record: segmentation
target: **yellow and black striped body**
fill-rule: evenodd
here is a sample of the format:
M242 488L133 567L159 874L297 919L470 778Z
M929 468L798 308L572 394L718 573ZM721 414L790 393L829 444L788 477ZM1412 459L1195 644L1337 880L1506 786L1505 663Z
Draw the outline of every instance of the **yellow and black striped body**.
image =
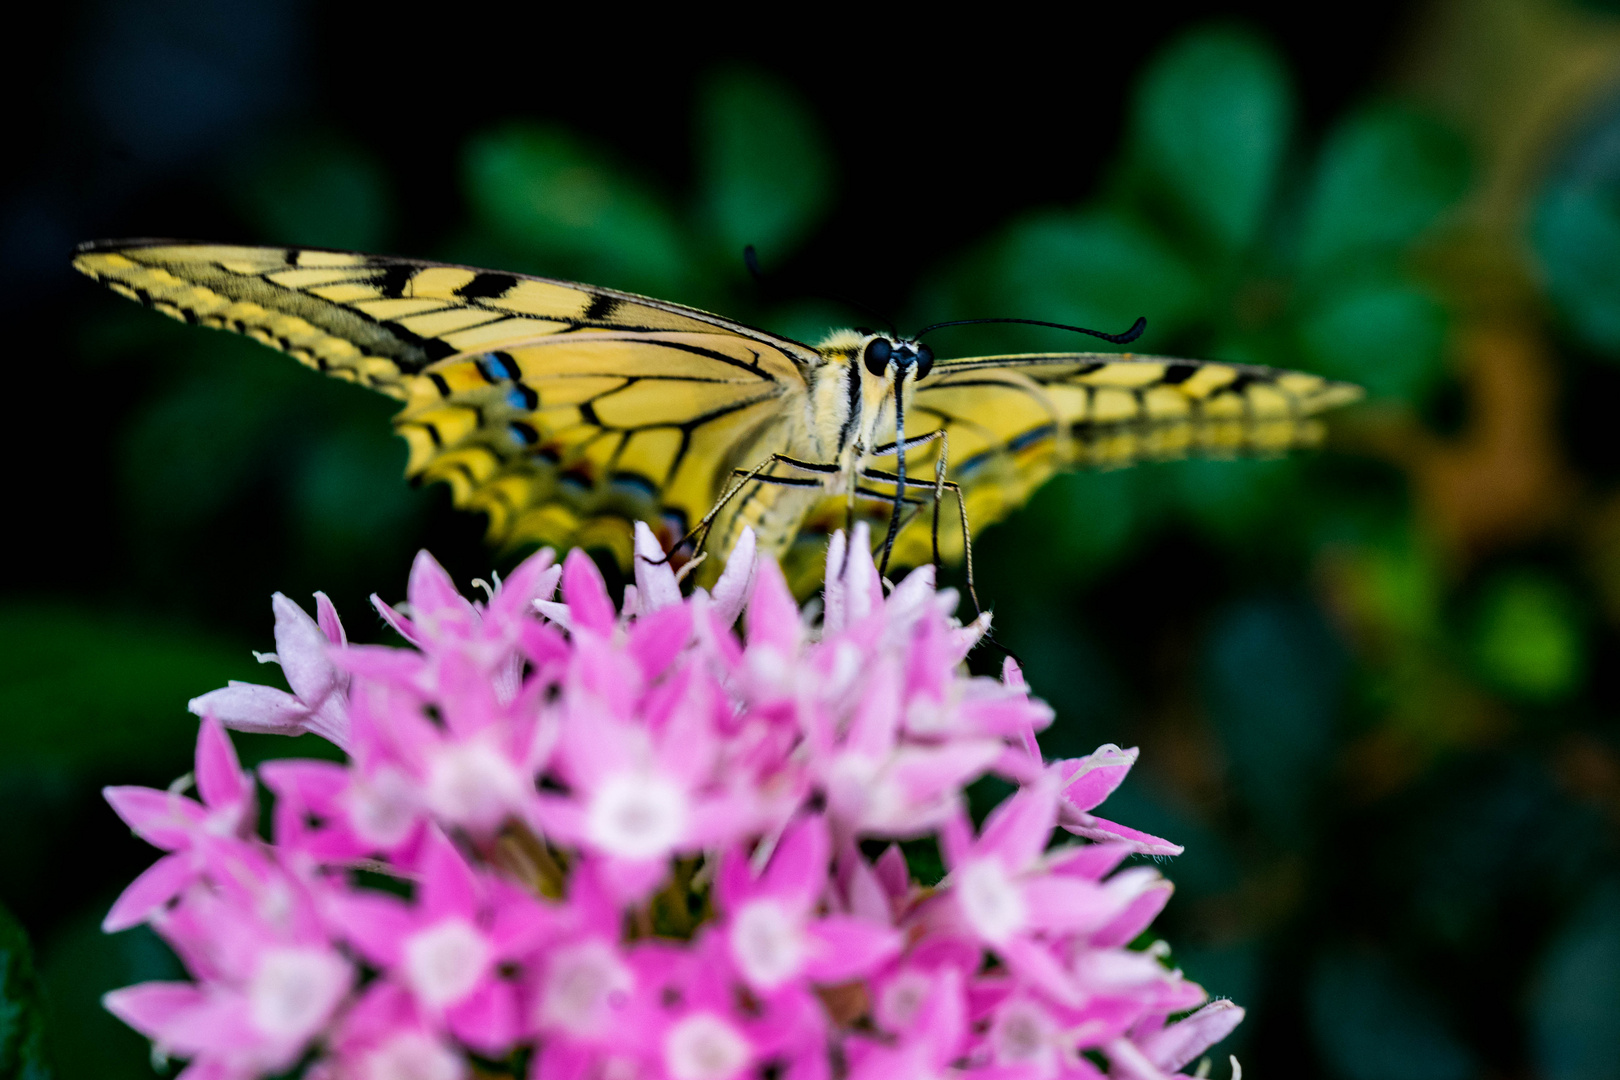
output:
M73 262L78 269L122 294L182 320L246 334L319 370L378 390L404 402L394 424L410 446L409 476L450 484L456 505L485 512L497 543L608 546L629 562L631 521L648 520L670 541L709 514L737 470L752 470L777 454L821 467L812 472L774 463L716 515L708 546L724 553L744 524L754 528L765 551L780 555L810 519L841 521L852 491L869 469L893 469L895 457L871 454L894 439L897 384L908 438L942 431L947 436L907 452L908 475L932 480L941 450L948 451L947 478L960 484L975 528L1004 517L1056 470L1195 455L1273 454L1320 440L1319 412L1360 396L1356 388L1301 373L1226 364L1113 354L1049 354L942 361L925 372L875 373L859 359L874 335L841 330L814 348L685 306L585 285L422 261L310 249L237 247L164 241L123 241L84 245ZM915 520L901 534L895 557L910 564L928 558L929 523ZM948 556L960 555L960 536L941 535ZM881 513L882 501L860 499L861 513Z

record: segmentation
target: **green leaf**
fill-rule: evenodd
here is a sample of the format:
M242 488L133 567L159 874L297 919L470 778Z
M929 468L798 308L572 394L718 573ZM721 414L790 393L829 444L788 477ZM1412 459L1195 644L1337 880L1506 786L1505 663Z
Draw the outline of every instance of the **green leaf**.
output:
M41 993L26 933L5 908L0 905L0 1080L50 1080L52 1071L47 1063Z
M330 571L334 563L342 563L351 574L384 561L384 554L411 542L417 533L416 524L425 508L425 494L402 482L407 450L382 424L350 424L327 435L313 446L294 479L292 510L309 552Z
M1620 887L1612 880L1601 887L1549 945L1533 978L1529 1005L1532 1055L1538 1076L1551 1080L1620 1080Z
M1293 110L1292 93L1285 70L1274 51L1251 34L1229 29L1208 29L1194 32L1168 48L1149 67L1138 90L1132 120L1136 155L1202 238L1225 251L1234 252L1250 246L1259 231L1288 142Z
M1570 181L1552 185L1540 198L1533 218L1532 241L1543 270L1547 291L1574 333L1587 345L1620 358L1620 183L1599 184Z
M1579 687L1584 671L1584 646L1579 621L1571 599L1556 581L1523 572L1504 575L1487 585L1473 633L1474 656L1485 678L1511 693L1530 700L1549 701L1566 697Z
M1112 209L1079 213L1045 213L1016 222L994 245L987 258L971 261L959 271L957 307L969 317L985 312L1073 324L1111 331L1126 330L1140 315L1150 315L1147 341L1165 340L1203 312L1207 302L1199 275L1158 237L1130 215ZM1097 342L1051 331L999 330L995 332L1012 347L1109 348ZM964 331L951 341L956 350L969 350L974 337Z
M1379 955L1360 952L1335 952L1320 958L1312 974L1307 1000L1312 1032L1321 1056L1333 1074L1349 1080L1466 1080L1476 1074L1477 1064L1469 1048L1454 1035L1437 1000Z
M1344 121L1331 133L1322 149L1303 227L1301 266L1311 273L1350 257L1395 253L1415 240L1463 195L1470 173L1467 149L1460 136L1428 116L1401 105L1386 104L1365 109Z
M149 927L142 926L113 935L102 934L98 923L107 905L101 904L73 918L66 928L50 939L42 950L40 969L46 992L50 1051L60 1080L155 1080L151 1053L148 1041L105 1011L100 999L107 991L149 980L172 980L185 977L173 954Z
M1300 314L1297 326L1308 368L1321 374L1363 385L1371 397L1392 397L1410 401L1422 395L1442 374L1448 320L1444 307L1435 299L1415 286L1395 280L1374 280L1336 288L1319 297Z
M231 678L255 678L254 665L245 650L151 622L59 606L11 604L0 608L0 757L8 761L59 762L81 772L116 766L127 771L173 762L183 766L197 729L196 718L185 710L188 699L223 685Z
M234 188L245 213L270 242L376 251L385 244L393 225L393 200L387 173L379 163L361 148L334 136L317 134L270 140L244 159Z
M1343 658L1338 645L1314 610L1283 601L1255 599L1234 605L1219 616L1210 632L1203 661L1205 695L1239 791L1259 811L1264 828L1283 840L1297 840L1305 830L1304 814L1320 772L1332 748L1335 722L1339 711Z
M564 130L517 122L472 138L465 151L462 175L477 219L503 243L524 251L546 264L540 268L555 276L572 276L666 295L675 290L688 260L670 209L649 188L621 172L602 155Z
M745 245L754 244L765 262L780 259L808 234L829 207L833 184L832 157L809 109L789 87L759 72L733 69L711 77L699 99L696 148L701 210L721 245L735 257Z

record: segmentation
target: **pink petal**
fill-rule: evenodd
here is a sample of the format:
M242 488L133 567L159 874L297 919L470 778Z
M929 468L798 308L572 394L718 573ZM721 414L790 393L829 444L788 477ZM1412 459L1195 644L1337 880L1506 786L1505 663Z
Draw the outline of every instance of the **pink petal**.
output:
M899 953L903 940L902 936L890 927L852 916L829 915L811 924L808 931L818 947L806 966L806 973L814 982L837 983L868 975Z
M717 622L728 628L735 623L751 595L757 571L756 562L757 541L753 530L745 526L727 558L726 566L714 587L712 598L714 616Z
M470 621L473 611L470 604L458 591L449 575L430 553L423 549L418 552L412 564L407 586L407 594L411 607L413 620L418 626L433 627Z
M1110 1063L1109 1075L1127 1080L1168 1080L1164 1073L1133 1044L1128 1039L1116 1038L1108 1043L1104 1048Z
M1032 926L1055 933L1089 932L1115 917L1119 909L1118 901L1096 884L1079 878L1053 875L1035 878L1024 883L1023 892Z
M169 854L160 859L141 874L122 892L103 921L102 930L108 933L118 932L145 921L187 887L198 876L190 853Z
M442 832L435 828L429 831L424 854L420 867L419 904L426 919L435 921L448 915L459 915L473 921L477 915L481 890L478 880L472 869Z
M891 843L878 858L874 866L878 878L891 898L903 898L909 890L909 869L899 845Z
M662 548L645 522L637 520L634 526L634 578L638 592L640 613L646 614L669 606L681 604L683 599L673 569Z
M116 813L142 838L162 849L172 851L190 847L193 831L200 828L207 819L207 813L202 806L193 800L173 792L135 786L114 786L103 788L103 795Z
M1224 1039L1244 1018L1246 1011L1227 999L1212 1002L1176 1023L1136 1040L1144 1055L1165 1072L1176 1072L1210 1047Z
M278 591L271 599L275 617L276 655L288 683L297 697L311 707L318 705L330 694L341 689L346 680L328 658L329 639L317 624L299 606Z
M732 914L755 893L755 883L749 859L743 848L729 847L722 852L714 881L714 896L720 911Z
M883 607L883 587L873 558L870 531L866 521L858 521L853 529L845 562L841 575L844 583L847 625L853 625Z
M373 593L369 598L374 607L385 621L410 644L420 647L426 642L417 627L408 619L382 600L377 594Z
M231 680L227 687L212 691L191 700L187 710L200 717L212 715L228 728L257 733L292 735L302 734L310 714L309 709L297 698L283 691L267 686Z
M770 896L798 909L808 909L818 900L826 885L831 845L830 834L825 817L812 815L795 822L784 832L761 878L759 893Z
M823 598L823 627L824 635L832 634L843 630L847 624L846 613L846 591L842 577L842 570L847 554L847 538L842 530L834 532L829 542L825 563Z
M188 1012L200 1006L204 1000L203 990L191 983L173 982L147 982L109 992L102 996L103 1006L125 1023L150 1038L161 1042L164 1030Z
M747 638L750 648L764 645L773 646L789 656L796 654L801 628L798 609L780 569L773 560L761 560L757 571L753 594L748 604L747 625Z
M398 686L413 688L427 666L422 655L415 650L373 645L348 646L333 657L334 661L345 670L365 678Z
M1125 907L1108 923L1091 936L1091 942L1094 947L1105 948L1125 945L1137 937L1157 916L1168 902L1173 892L1173 884L1146 867L1133 871L1128 870L1112 878L1105 887L1114 895L1116 904L1122 895L1125 899Z
M1139 752L1137 748L1123 750L1112 744L1106 744L1086 757L1053 763L1052 770L1062 777L1062 798L1076 810L1089 811L1105 800L1122 782L1137 759Z
M661 859L632 860L614 857L605 857L597 860L597 879L618 906L628 906L640 903L664 881L668 870L668 860Z
M1044 946L1027 937L1015 936L997 948L1003 960L1018 974L1052 997L1055 1001L1072 1007L1077 1006L1084 1000L1084 994L1072 976Z
M629 651L646 677L651 680L664 671L692 638L692 613L684 603L664 606L649 614L644 614L636 619L629 633Z
M1135 850L1134 845L1122 842L1075 844L1049 851L1045 857L1045 864L1052 873L1078 877L1088 880L1097 881L1113 870Z
M341 647L347 644L346 634L334 605L323 591L314 593L317 609L317 623L322 632L331 644Z
M237 756L224 728L216 719L205 716L201 721L196 752L195 777L203 802L211 808L220 809L244 804L252 791L248 780L241 770Z
M555 554L551 548L543 548L528 557L506 577L489 601L485 620L503 624L529 616L533 600L551 595L562 570L554 565Z
M1059 825L1069 832L1099 842L1127 842L1133 851L1140 854L1173 856L1182 854L1184 848L1168 841L1086 813L1073 814L1065 812L1060 819Z
M995 853L1007 869L1016 871L1034 862L1044 850L1057 823L1056 793L1050 785L1038 783L1020 789L993 810L984 823L976 849L980 853Z
M518 644L520 649L539 669L544 670L549 664L565 662L570 654L570 648L565 638L552 626L529 618L520 625Z
M902 713L902 677L897 663L891 657L881 657L868 666L864 686L844 740L847 751L873 757L885 754L894 746L898 735Z
M514 990L510 985L496 980L488 980L465 998L446 1011L446 1019L451 1032L473 1049L491 1055L499 1055L509 1048L519 1033L518 1010Z
M605 583L596 565L581 548L571 550L565 560L562 583L563 594L574 630L586 630L605 635L611 633L617 621L617 613L607 591Z
M345 938L372 962L385 967L392 967L399 963L404 939L415 929L415 921L405 902L395 897L378 893L354 893L335 896L329 904L326 913L329 920Z

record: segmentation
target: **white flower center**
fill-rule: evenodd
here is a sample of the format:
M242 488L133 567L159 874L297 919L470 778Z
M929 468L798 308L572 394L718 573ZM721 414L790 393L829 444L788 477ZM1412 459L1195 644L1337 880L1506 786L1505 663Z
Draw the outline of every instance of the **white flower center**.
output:
M483 935L465 920L453 916L407 938L404 949L406 974L413 990L424 1003L432 1007L441 1008L459 1001L474 989L484 976L491 958L489 945Z
M369 777L358 777L345 794L344 801L351 825L361 839L380 848L392 848L405 841L417 817L418 809L413 782L398 769L384 765Z
M931 982L923 973L910 969L890 980L883 990L878 1002L877 1015L880 1022L891 1031L902 1031L910 1026L928 997Z
M427 799L432 810L443 819L480 831L494 830L521 803L526 787L525 781L511 761L495 748L482 741L446 745L436 752L430 765L427 781Z
M677 1080L728 1080L746 1065L750 1056L749 1045L740 1033L723 1019L710 1013L698 1013L687 1017L671 1027L666 1036L664 1048L667 1070Z
M591 800L587 813L588 838L604 853L630 859L656 858L670 852L686 834L688 807L685 793L678 785L663 777L638 773L615 776L602 785Z
M985 940L995 944L1003 943L1025 926L1028 912L1022 894L997 859L987 858L969 863L957 872L955 890L958 902L969 923Z
M406 1032L393 1038L365 1057L362 1073L363 1080L461 1080L467 1074L464 1061L437 1040L419 1032Z
M1050 1023L1044 1013L1031 1001L1012 1002L1001 1010L995 1021L991 1034L997 1062L1003 1065L1019 1065L1054 1066L1055 1047L1050 1037Z
M803 964L806 945L800 924L779 904L770 900L756 900L743 906L736 916L731 931L732 952L746 979L757 988L770 989L795 975Z
M259 963L247 989L250 1018L254 1026L267 1035L280 1040L302 1041L314 1034L325 1022L348 989L350 978L349 966L337 955L322 949L293 947L269 949Z
M550 956L538 1011L541 1027L562 1029L579 1036L602 1035L608 1030L614 1007L626 998L633 983L633 976L611 945L598 939L557 950Z

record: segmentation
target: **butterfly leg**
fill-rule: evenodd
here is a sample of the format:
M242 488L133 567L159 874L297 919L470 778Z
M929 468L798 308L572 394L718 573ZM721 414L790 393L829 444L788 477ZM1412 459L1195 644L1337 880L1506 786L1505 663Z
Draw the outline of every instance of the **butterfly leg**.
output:
M701 550L715 519L725 506L751 482L771 483L778 486L809 487L818 486L821 481L761 475L770 467L779 463L804 471L820 474L836 473L839 469L834 465L803 461L778 453L773 453L752 470L733 469L728 478L728 483L741 475L742 479L732 484L721 496L695 527L672 546L660 564L667 563L674 552L690 542L694 542L694 550Z
M982 613L982 608L977 598L974 577L970 528L961 486L956 482L937 480L938 489L952 493L957 500L959 512L959 523L964 545L964 567L967 589L976 614ZM897 474L865 469L861 475L865 478L898 485L901 479ZM925 480L907 479L903 481L906 488L928 488L936 486ZM886 501L895 499L898 495L876 494ZM937 531L935 541L935 555L937 561Z
M871 451L872 456L884 456L892 453L898 454L903 450L917 449L937 440L940 444L935 464L934 503L932 530L932 555L937 577L942 564L939 550L938 538L940 507L944 495L948 456L948 437L946 431L942 428L925 435L906 440L903 448L898 444L887 444ZM919 486L917 482L907 481L907 487Z

